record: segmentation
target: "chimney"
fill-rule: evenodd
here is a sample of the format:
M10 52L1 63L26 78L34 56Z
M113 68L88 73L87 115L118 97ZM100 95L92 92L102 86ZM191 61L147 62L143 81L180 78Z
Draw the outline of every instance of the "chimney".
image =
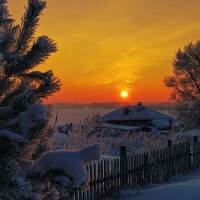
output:
M138 110L138 112L142 110L143 109L142 102L138 102L137 112Z
M124 115L128 115L130 111L129 112L128 108L125 108L124 111Z

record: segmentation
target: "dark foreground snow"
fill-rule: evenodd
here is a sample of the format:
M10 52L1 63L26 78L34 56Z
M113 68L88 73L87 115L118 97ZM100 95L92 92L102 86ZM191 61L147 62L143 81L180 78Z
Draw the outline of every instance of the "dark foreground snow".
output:
M162 184L158 184L152 185L154 184L147 184L146 186L142 187L140 192L135 194L131 194L130 190L128 190L122 191L119 199L122 200L199 200L200 198L200 168L199 170L188 173L190 174L172 176L170 181L167 183Z

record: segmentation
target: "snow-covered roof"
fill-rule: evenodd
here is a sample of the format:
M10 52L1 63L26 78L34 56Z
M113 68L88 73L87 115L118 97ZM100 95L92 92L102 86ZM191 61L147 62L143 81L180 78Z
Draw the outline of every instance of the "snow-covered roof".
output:
M102 117L103 119L107 121L124 120L145 120L162 119L173 119L173 118L169 116L154 110L140 104L139 106L139 104L135 106L124 106L103 116Z

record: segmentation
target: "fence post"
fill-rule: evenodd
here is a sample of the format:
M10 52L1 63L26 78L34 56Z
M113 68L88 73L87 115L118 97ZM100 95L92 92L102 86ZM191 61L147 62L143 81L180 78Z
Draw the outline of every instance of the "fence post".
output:
M169 156L169 163L168 167L169 166L168 172L169 172L168 176L169 178L171 174L175 175L173 167L173 155L172 144L172 140L168 140L168 144Z
M124 157L127 156L127 151L126 146L120 146L120 157Z
M120 166L121 182L122 187L124 187L127 183L128 178L127 167L127 151L126 146L120 146L120 159L121 157L120 161L121 159L120 165L122 166Z
M168 140L168 147L171 146L172 146L172 140Z
M198 136L194 136L194 140L193 153L193 165L192 170L194 170L198 169L199 165L198 167Z
M198 142L198 136L194 136L194 142Z

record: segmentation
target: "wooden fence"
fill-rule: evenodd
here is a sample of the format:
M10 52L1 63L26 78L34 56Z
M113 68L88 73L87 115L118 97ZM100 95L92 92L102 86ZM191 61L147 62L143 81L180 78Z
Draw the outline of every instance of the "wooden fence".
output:
M89 190L85 191L81 191L80 189L76 189L73 194L67 197L62 197L61 200L101 200L105 198L109 198L112 194L114 197L118 195L120 190L124 189L129 188L133 190L139 190L139 186L146 185L144 184L150 183L154 184L169 181L171 175L182 174L187 174L191 170L197 170L200 166L200 142L197 141L197 137L192 142L192 146L190 141L188 141L173 145L169 140L168 142L168 146L164 148L151 151L135 155L131 155L118 158L111 160L106 160L95 162L91 164L86 167L90 177L90 186Z

